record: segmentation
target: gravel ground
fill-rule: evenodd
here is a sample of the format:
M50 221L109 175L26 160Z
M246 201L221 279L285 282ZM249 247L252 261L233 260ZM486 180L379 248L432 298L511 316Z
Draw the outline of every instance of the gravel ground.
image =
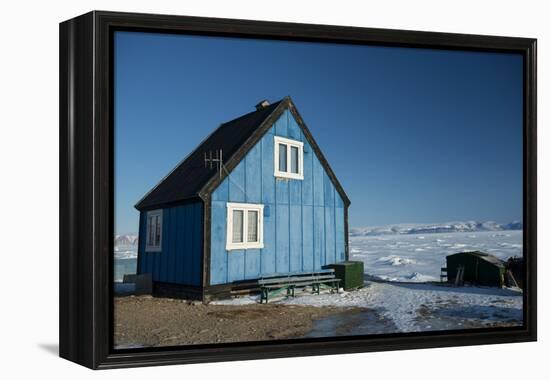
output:
M275 304L229 305L205 305L201 303L189 303L185 301L165 298L154 298L150 296L115 297L115 347L121 348L219 343L298 338L306 336L311 331L316 320L331 316L344 316L365 311L361 308L323 307Z
M449 287L436 284L415 284L365 281L365 288L356 291L313 295L307 292L298 292L295 298L274 300L266 305L258 304L258 296L245 297L212 302L207 305L166 298L154 298L150 296L115 297L115 346L119 348L151 346L170 346L251 341L260 341L309 337L383 334L399 332L432 331L518 326L522 325L522 294L520 290L473 287Z

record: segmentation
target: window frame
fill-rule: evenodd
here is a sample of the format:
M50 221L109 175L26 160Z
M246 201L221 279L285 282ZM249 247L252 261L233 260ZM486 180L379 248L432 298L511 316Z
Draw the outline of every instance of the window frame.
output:
M226 250L231 251L231 250L250 249L260 249L264 247L263 240L263 218L264 206L263 204L243 203L239 203L227 202L226 239ZM243 211L243 219L242 223L243 231L243 242L235 243L232 241L233 233L233 211L237 211ZM248 211L254 211L258 212L257 231L257 241L253 242L248 242Z
M156 210L147 211L146 216L146 237L145 252L162 252L163 230L163 209L158 209ZM155 217L159 216L158 223L152 223L155 229L153 235L153 240L156 240L157 225L160 224L159 237L159 245L151 244L149 230L150 232L149 225L150 217Z
M304 160L304 151L303 147L304 143L300 141L290 139L279 136L274 136L274 176L279 178L283 178L303 180L304 178L303 166ZM279 171L279 145L286 145L286 159L287 171ZM298 173L291 172L292 162L291 164L292 156L292 151L291 147L295 147L298 148Z

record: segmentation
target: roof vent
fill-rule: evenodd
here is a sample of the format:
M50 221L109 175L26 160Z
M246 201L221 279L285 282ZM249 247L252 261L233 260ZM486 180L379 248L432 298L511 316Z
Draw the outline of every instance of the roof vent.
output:
M259 103L255 105L256 110L261 110L269 106L270 105L269 101L265 100L260 101Z

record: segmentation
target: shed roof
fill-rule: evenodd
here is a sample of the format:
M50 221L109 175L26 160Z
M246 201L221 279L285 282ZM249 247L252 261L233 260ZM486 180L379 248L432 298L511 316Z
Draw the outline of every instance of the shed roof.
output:
M219 175L218 171L205 166L203 154L222 149L223 155L224 167L230 172L267 131L286 109L290 110L303 131L305 136L315 152L341 196L345 204L349 205L350 201L298 112L289 96L281 100L222 124L215 130L193 151L139 201L135 206L139 210L150 209L155 207L167 205L195 198L205 199L221 182L227 174Z
M450 255L448 256L468 255L472 255L477 257L487 262L496 266L503 267L504 267L504 262L500 259L493 255L491 255L487 253L479 251L469 251L467 252L461 252Z

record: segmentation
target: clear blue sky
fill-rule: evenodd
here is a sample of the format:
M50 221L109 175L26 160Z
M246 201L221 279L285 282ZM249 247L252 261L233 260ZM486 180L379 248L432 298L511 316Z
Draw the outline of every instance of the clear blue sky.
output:
M352 201L349 218L351 227L397 223L431 223L461 220L490 220L505 222L522 219L522 57L511 54L361 46L120 32L115 37L115 228L117 233L137 232L138 213L133 206L138 200L221 123L250 112L258 101L265 98L273 102L290 95Z

